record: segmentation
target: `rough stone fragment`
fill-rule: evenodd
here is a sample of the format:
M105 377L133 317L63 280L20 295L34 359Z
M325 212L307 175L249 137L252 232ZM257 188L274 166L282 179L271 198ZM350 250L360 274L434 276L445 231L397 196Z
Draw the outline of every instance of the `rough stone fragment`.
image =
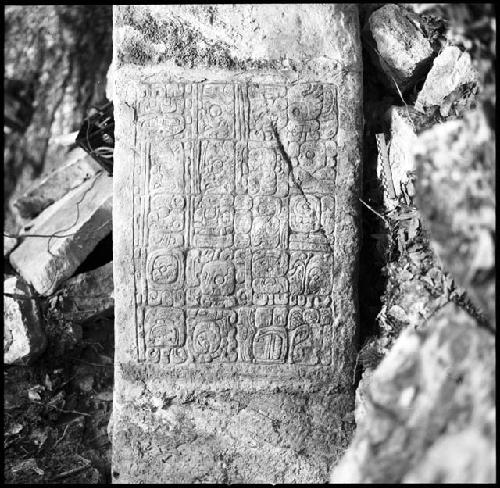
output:
M34 221L28 233L44 237L25 237L23 241L11 254L9 258L12 265L26 281L32 284L40 295L51 295L65 279L69 278L102 238L110 232L112 217L112 178L102 173L93 178L88 180L41 213ZM65 237L45 237L59 235Z
M82 322L90 319L98 315L106 313L112 310L114 305L113 270L113 265L111 261L110 263L85 273L80 274L68 280L55 295L52 300L52 307L56 308L60 313L63 319L72 322Z
M405 477L402 482L412 484L418 483L427 484L460 484L464 483L477 484L488 484L496 482L496 450L490 439L486 438L477 427L465 428L459 432L445 435L430 447L423 460L411 471ZM489 415L493 418L493 411ZM493 420L489 423L493 425Z
M18 244L18 240L17 238L4 236L3 239L3 248L4 258L8 256L17 245Z
M391 208L400 201L404 201L408 204L410 204L414 195L414 189L413 184L415 168L415 163L413 155L413 150L416 143L416 138L415 129L413 125L411 108L404 106L393 106L386 112L386 118L389 128L389 139L387 142L387 153L385 156L387 160L385 164L382 157L378 157L378 166L377 171L379 179L384 182L385 188L392 188L394 194L391 196L390 192L384 191L384 203L387 208Z
M36 301L30 297L32 293L26 283L16 277L11 277L4 281L4 364L19 364L23 365L31 363L35 359L44 351L46 344L46 339L42 327L41 318Z
M364 411L356 416L359 421L353 442L343 459L334 469L330 481L334 483L392 483L411 482L424 483L475 482L494 483L495 477L495 336L479 326L466 312L449 303L418 331L407 329L400 336L392 349L372 375L360 394L364 400L357 403Z
M426 225L430 231L432 245L446 268L461 287L465 288L473 301L485 313L491 325L495 327L495 239L496 231L495 208L495 135L482 108L467 113L462 120L453 120L438 124L419 135L418 142L414 149L417 165L417 197Z
M415 103L415 108L422 112L437 108L443 117L449 116L450 112L458 115L469 108L477 92L478 74L472 63L471 56L466 52L462 52L457 46L447 46L435 59Z
M81 149L75 149L70 153L68 162L60 168L53 172L34 184L34 185L13 203L21 219L31 220L40 214L45 208L57 201L73 189L77 187L85 181L95 175L101 168L94 160Z
M118 483L263 482L327 482L329 469L347 443L352 422L354 342L357 314L356 275L359 240L360 141L362 122L361 63L357 7L342 5L115 6L115 83L114 98L116 133L115 157L121 161L114 175L114 258L116 346L113 441L113 478Z
M392 92L403 93L421 79L425 74L433 58L434 52L429 41L426 37L422 28L421 22L416 14L395 4L387 4L371 14L363 30L363 35L367 42L367 48L371 58L381 71L381 78Z

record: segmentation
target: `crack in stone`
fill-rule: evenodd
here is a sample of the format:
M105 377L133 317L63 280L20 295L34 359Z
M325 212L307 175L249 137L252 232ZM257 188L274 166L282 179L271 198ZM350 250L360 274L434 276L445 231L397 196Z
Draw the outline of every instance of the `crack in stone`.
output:
M306 203L308 210L311 210L311 206L309 200L303 190L301 184L298 179L295 175L293 166L289 156L288 155L279 136L275 122L271 122L271 126L277 145L278 149L280 152L287 165L294 184L297 188L304 199ZM320 230L327 242L329 248L333 255L334 249L331 241L320 220L319 223ZM314 179L312 176L310 179Z

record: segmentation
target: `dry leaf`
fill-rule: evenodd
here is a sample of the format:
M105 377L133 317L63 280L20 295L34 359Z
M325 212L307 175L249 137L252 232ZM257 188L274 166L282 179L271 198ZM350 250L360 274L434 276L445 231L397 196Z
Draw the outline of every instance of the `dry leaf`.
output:
M23 426L22 425L18 423L15 423L11 425L11 426L6 432L7 435L15 435L19 433L23 430Z

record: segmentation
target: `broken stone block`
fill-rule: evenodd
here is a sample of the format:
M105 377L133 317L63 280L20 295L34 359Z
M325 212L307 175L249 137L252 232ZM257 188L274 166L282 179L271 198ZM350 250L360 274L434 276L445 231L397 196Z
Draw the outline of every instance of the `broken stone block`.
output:
M4 281L4 364L18 364L25 365L30 363L34 360L44 351L46 344L46 339L42 327L41 316L36 301L31 297L32 293L27 284L17 277L11 277Z
M388 4L373 12L364 27L363 34L367 44L367 49L371 58L380 71L382 81L394 94L403 93L418 82L426 73L431 63L434 53L431 43L426 37L418 15L395 4Z
M482 106L475 110L468 112L462 120L451 120L436 125L420 134L414 149L417 168L416 195L423 218L423 222L430 232L431 244L445 267L460 286L466 289L472 300L488 318L491 326L495 327L495 240L496 230L495 193L495 133Z
M359 246L360 142L362 127L361 51L357 8L353 5L263 5L115 6L114 102L116 131L114 187L115 375L113 418L113 478L117 483L211 483L323 483L350 438L354 400L353 378L357 306L356 279Z
M104 174L100 174L86 181L43 212L33 221L33 225L27 233L34 236L24 237L23 241L10 255L11 264L25 280L32 284L38 293L45 296L52 294L63 281L70 277L103 237L111 231L112 213L112 179Z
M13 203L14 207L21 218L25 220L32 220L42 212L47 207L60 199L70 191L78 186L88 179L94 176L101 168L94 160L81 149L78 148L72 151L69 156L67 163L37 182L27 191Z
M98 315L104 314L112 311L114 304L113 271L112 269L113 265L111 261L110 263L85 273L80 274L66 281L62 287L54 296L51 300L51 306L56 309L64 320L72 322L83 322L93 318Z
M462 52L457 46L447 46L435 59L415 103L415 108L421 112L438 109L442 117L446 117L451 113L460 114L471 105L477 92L478 80L478 74L472 64L471 56L466 52Z
M363 401L357 404L362 410L354 439L343 459L332 471L330 483L471 483L475 482L495 483L495 335L478 325L468 314L450 302L417 330L410 328L404 330L390 351L363 386Z
M378 166L377 171L379 179L383 182L386 189L384 193L385 207L391 208L402 200L411 205L414 194L413 182L414 178L415 166L413 154L413 150L416 142L416 137L414 124L412 120L413 111L410 107L404 106L393 106L387 111L386 118L389 128L389 139L386 146L386 153L378 158Z

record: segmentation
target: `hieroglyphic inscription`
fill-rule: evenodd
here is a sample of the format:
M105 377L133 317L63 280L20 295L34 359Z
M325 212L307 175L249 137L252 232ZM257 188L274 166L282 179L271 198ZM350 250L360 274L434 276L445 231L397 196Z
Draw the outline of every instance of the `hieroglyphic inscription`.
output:
M273 364L330 365L331 361L333 316L332 305L334 227L338 116L336 86L322 83L268 84L202 82L198 83L144 83L135 92L136 130L133 140L135 144L133 230L137 343L139 359L167 364L230 362ZM286 158L276 141L277 132L286 151Z

